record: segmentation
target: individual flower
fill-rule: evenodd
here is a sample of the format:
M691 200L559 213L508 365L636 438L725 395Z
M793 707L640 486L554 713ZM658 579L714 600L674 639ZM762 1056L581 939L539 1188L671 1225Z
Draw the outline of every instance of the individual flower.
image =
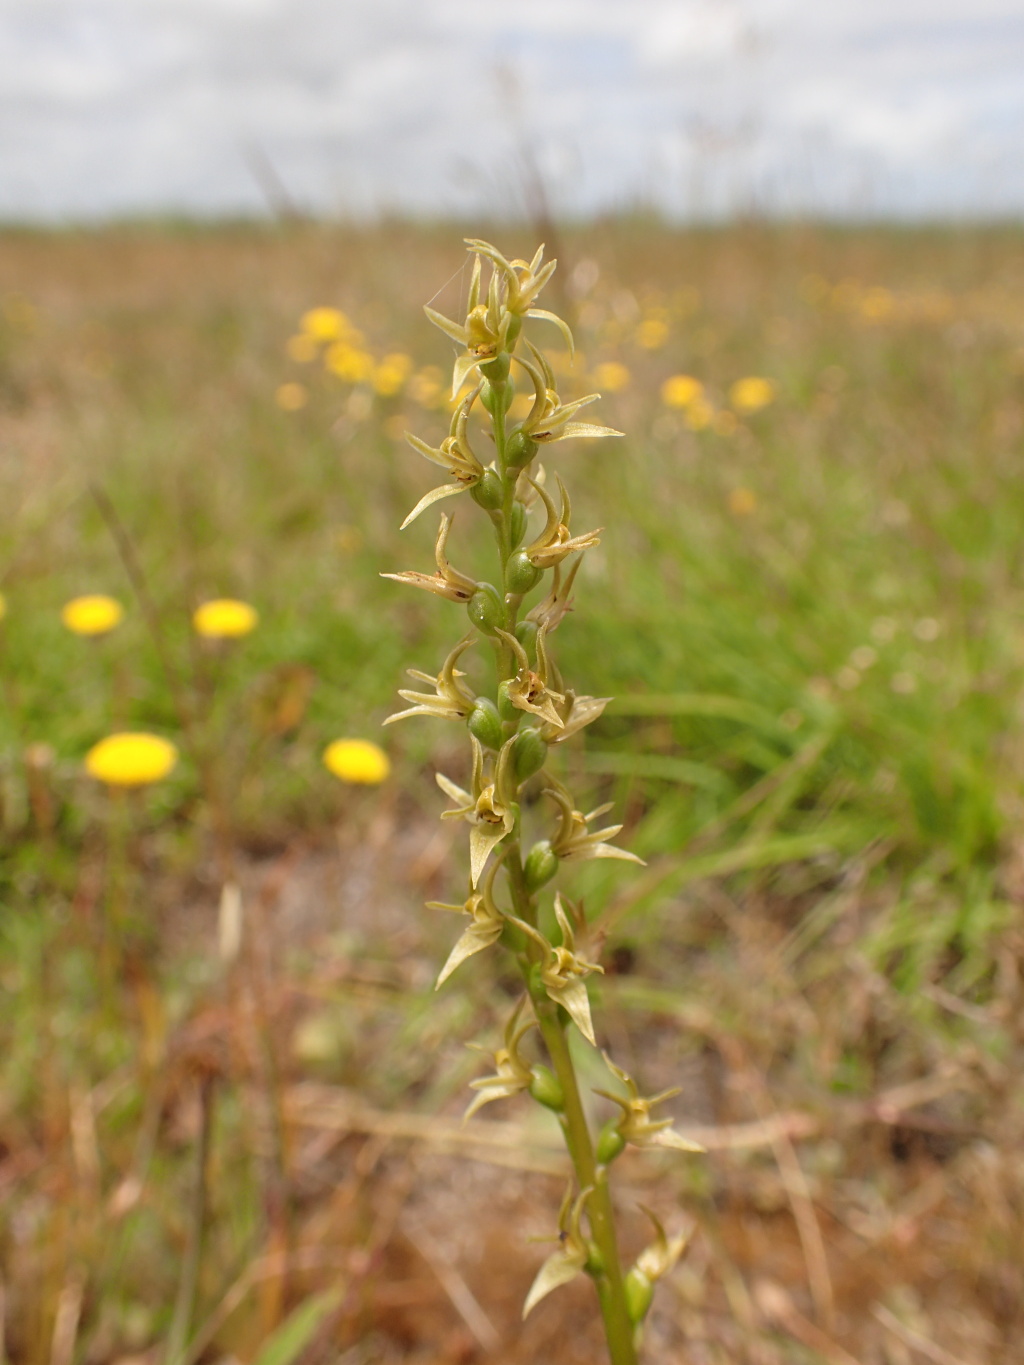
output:
M435 677L415 669L406 670L410 677L435 687L434 694L416 692L409 689L399 689L399 697L414 704L410 708L390 716L384 721L385 725L414 716L423 715L446 719L466 720L474 708L476 697L457 681L466 675L455 667L462 653L474 643L476 636L471 634L463 638L449 654L439 674Z
M150 784L160 780L169 774L177 763L178 754L174 745L159 736L142 732L119 732L106 737L93 746L85 756L84 765L90 775L111 786L124 787L136 787Z
M565 1009L581 1033L592 1045L596 1044L585 978L594 972L603 973L603 969L599 964L586 961L575 951L575 932L559 894L555 894L554 911L562 934L560 945L552 945L536 928L515 917L508 917L516 926L543 949L544 957L540 970L540 979L549 998ZM579 921L583 917L578 910L575 915Z
M326 768L342 782L359 785L376 785L386 780L390 772L390 762L385 752L377 745L367 740L346 738L336 740L329 744L323 753L322 760Z
M754 412L772 403L776 396L776 386L772 380L757 376L749 376L736 381L729 390L729 398L733 407L743 412Z
M602 390L614 393L627 388L631 381L631 373L625 365L617 361L605 361L596 365L593 371L593 382Z
M410 357L403 353L388 353L372 372L371 381L375 392L384 398L398 394L402 389L413 368L413 363Z
M591 1186L581 1192L574 1202L571 1185L563 1200L559 1216L559 1247L542 1265L528 1293L523 1310L524 1319L540 1300L555 1289L569 1282L583 1272L589 1259L589 1249L581 1228L581 1220L586 1200L591 1191Z
M677 374L666 379L661 387L661 400L668 407L683 409L687 408L693 403L704 396L704 384L693 376L686 374Z
M120 602L111 596L99 594L76 596L61 608L61 619L66 628L76 634L84 636L98 636L113 630L123 619L124 611Z
M496 861L483 881L479 891L472 890L464 903L458 906L439 902L427 902L427 908L449 911L469 916L471 922L453 947L437 979L435 989L439 989L452 973L469 957L491 946L500 938L505 926L505 917L495 903L493 897L493 883L500 863Z
M210 600L201 604L193 614L193 626L198 634L209 639L230 639L243 637L251 632L258 624L258 614L252 606L242 600L223 598Z
M638 345L644 349L655 350L663 346L668 339L669 329L667 322L662 317L652 316L644 319L637 328L635 339Z
M543 630L538 630L536 642L538 670L531 669L528 656L522 644L515 636L499 629L496 633L512 648L518 667L514 678L501 684L501 688L510 704L517 709L537 715L547 722L549 726L557 730L562 729L562 722L555 704L564 700L564 695L549 688L550 665L546 653Z
M487 780L483 750L475 736L471 736L473 755L471 790L467 792L441 773L435 775L437 784L456 804L455 808L442 813L442 819L462 818L471 825L470 842L471 886L476 888L490 852L514 829L517 812L514 802L506 795L508 780L507 770L511 752L511 742L503 747L496 763L493 780Z
M622 830L621 823L591 832L588 825L612 808L612 803L607 803L584 815L573 807L572 799L560 783L546 789L546 794L554 800L560 810L559 827L551 841L552 850L559 859L565 861L575 860L614 859L629 861L643 865L643 860L627 850L619 848L607 842Z
M349 333L351 329L350 324L345 314L337 308L321 306L307 311L300 320L301 331L318 342L325 343L335 341Z
M452 568L446 557L446 546L452 519L442 513L439 531L435 544L435 559L438 572L434 575L428 575L418 571L404 571L400 573L381 573L382 577L419 587L455 602L468 602L478 590L477 582Z
M578 696L568 688L560 701L556 702L555 708L559 716L560 726L556 728L549 725L542 728L542 738L549 744L557 744L563 742L600 717L611 698L597 698L587 695Z
M702 1146L687 1139L673 1129L671 1119L652 1120L650 1114L651 1108L681 1093L679 1088L671 1088L649 1098L641 1097L635 1081L604 1053L604 1060L614 1075L627 1088L627 1096L623 1097L612 1092L598 1089L594 1092L610 1100L621 1108L622 1115L616 1127L619 1134L624 1141L639 1147L659 1146L695 1153L706 1151Z
M480 391L479 385L463 400L453 416L449 435L436 450L411 433L406 433L406 438L410 445L431 462L445 469L454 480L453 484L436 487L425 495L403 521L400 529L404 529L429 506L440 499L466 491L477 485L485 474L485 469L470 447L468 439L468 422L470 411Z
M353 385L367 382L372 378L375 367L374 357L359 346L346 341L338 341L329 346L324 356L324 367L345 382Z
M571 535L569 529L571 506L567 491L562 480L558 477L561 502L561 509L557 510L553 502L541 485L534 486L547 511L547 519L544 527L538 536L525 551L526 556L535 567L545 569L552 567L572 554L600 544L600 528L575 536Z
M582 556L573 563L563 580L561 565L558 561L554 564L552 587L547 597L537 604L527 613L525 620L532 622L549 634L556 630L564 618L572 608L571 594L574 581L582 560Z
M526 342L533 360L517 355L516 359L529 375L535 390L535 399L530 412L524 420L520 429L525 436L539 444L578 437L591 438L622 435L623 433L607 426L574 420L579 410L600 398L599 392L563 404L555 388L554 376L547 362L531 344Z
M503 1046L493 1053L496 1070L493 1075L470 1082L470 1087L480 1092L464 1113L464 1121L468 1119L487 1103L514 1095L530 1088L534 1078L531 1069L519 1052L519 1045L524 1036L537 1025L533 1019L520 1027L519 1021L526 999L525 995L517 1005L504 1031ZM487 1051L474 1044L469 1044L473 1050L483 1052Z

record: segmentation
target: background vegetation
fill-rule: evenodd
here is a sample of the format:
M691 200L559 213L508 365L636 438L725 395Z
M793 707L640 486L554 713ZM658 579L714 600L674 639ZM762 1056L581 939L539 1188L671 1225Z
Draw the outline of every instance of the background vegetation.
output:
M447 351L419 304L454 312L465 278L459 228L386 225L364 231L298 225L278 230L141 228L0 237L0 561L4 596L0 792L5 849L0 947L0 1358L57 1365L131 1358L249 1359L310 1295L308 1359L345 1362L594 1360L584 1295L545 1303L521 1337L515 1319L561 1195L560 1159L545 1130L525 1127L514 1106L459 1129L471 1040L490 1037L505 984L474 963L464 990L431 993L451 932L421 902L460 897L463 871L436 823L435 767L457 776L464 746L429 721L384 732L395 772L380 789L342 789L319 763L324 743L342 734L377 739L407 665L436 671L451 633L438 612L377 575L429 563L433 519L396 529L431 477L402 434L444 435ZM578 497L574 527L606 526L557 643L567 677L616 703L564 759L599 799L615 800L648 870L589 864L578 876L594 921L614 932L602 996L613 1047L651 1088L682 1082L678 1126L700 1133L712 1155L633 1172L637 1199L698 1227L689 1260L660 1292L647 1341L651 1362L1011 1362L1024 1322L1020 920L1024 539L1024 241L1017 230L672 229L639 220L599 225L547 242L581 349L562 394L604 390L600 412L626 439L562 448ZM175 775L134 802L111 800L81 769L87 747L114 728L153 728L183 748ZM261 626L230 649L209 648L190 631L196 603L227 594L255 604ZM116 632L85 642L60 625L62 602L93 590L115 594L129 610ZM361 363L309 342L299 320L318 305L344 310ZM247 928L237 960L217 946L218 903L229 879L241 883ZM533 233L473 224L505 249L532 255ZM733 384L751 375L771 381L771 401L751 411ZM674 406L665 380L693 375L704 393Z

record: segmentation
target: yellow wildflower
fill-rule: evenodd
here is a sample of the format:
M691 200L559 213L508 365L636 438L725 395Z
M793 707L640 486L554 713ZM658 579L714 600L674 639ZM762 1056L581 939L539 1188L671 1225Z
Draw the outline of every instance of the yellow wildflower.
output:
M96 594L76 597L65 604L61 611L61 619L66 628L76 634L84 636L95 636L107 633L121 622L124 612L120 602L109 596Z
M0 594L0 620L7 614L7 604L6 599L3 594Z
M687 408L698 400L702 399L704 394L704 386L700 380L688 374L677 374L666 379L661 388L661 400L667 406L677 408Z
M193 616L193 625L198 634L211 639L238 638L248 634L254 629L258 621L258 615L254 608L246 602L234 599L214 599L199 605Z
M308 392L302 384L295 382L288 382L279 386L275 392L275 403L284 411L291 412L296 411L305 406L308 400Z
M326 352L324 359L325 367L345 382L353 384L363 383L371 378L375 369L375 363L372 355L343 341L338 341L331 345Z
M323 763L333 775L345 783L375 785L384 781L390 774L390 762L384 751L374 743L359 739L338 739L329 744L323 754Z
M330 307L318 307L306 312L301 319L300 325L303 332L318 342L326 342L335 341L350 330L348 319L340 310Z
M642 349L655 350L663 346L668 338L669 330L667 323L661 317L648 317L642 321L637 329L635 338L637 343Z
M609 392L616 392L625 389L631 381L631 375L629 369L621 363L616 361L608 361L597 364L593 372L593 380L599 389Z
M90 775L112 786L133 787L145 785L158 781L169 774L176 764L178 756L175 746L165 739L144 732L121 732L106 737L90 749L83 764Z
M733 407L744 412L754 412L772 403L776 396L776 385L769 379L757 376L748 376L740 379L731 386L729 394Z
M745 517L754 513L757 508L757 496L749 487L739 486L730 490L727 500L729 510L731 514L737 517Z

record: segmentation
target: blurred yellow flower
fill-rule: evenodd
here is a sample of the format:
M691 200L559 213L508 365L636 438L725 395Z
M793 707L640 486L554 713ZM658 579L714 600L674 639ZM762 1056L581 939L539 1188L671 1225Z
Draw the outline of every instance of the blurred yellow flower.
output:
M704 384L693 376L685 374L677 374L666 379L661 388L661 400L667 406L677 408L685 408L704 396Z
M198 634L210 639L238 638L250 633L258 623L258 614L252 606L245 602L234 599L214 599L199 605L193 616L193 625Z
M412 400L427 409L443 405L446 394L442 371L436 366L427 366L413 375L409 382L407 391Z
M860 304L862 315L870 321L879 321L891 315L895 307L895 301L890 291L883 287L877 286L869 289Z
M300 325L303 332L318 342L335 341L350 331L348 319L340 310L330 307L317 307L306 312L301 318Z
M291 359L301 363L307 363L315 360L320 351L316 339L307 333L301 333L289 338L286 344L287 353Z
M412 369L412 360L402 353L394 353L385 356L382 361L372 372L372 383L375 391L382 396L392 396L400 392Z
M741 486L733 489L729 492L727 501L729 510L735 517L745 517L750 515L757 509L757 499L755 493L749 488Z
M372 355L343 341L338 341L331 345L325 353L324 362L326 368L347 383L358 384L371 379L375 369L375 363Z
M649 317L642 322L637 329L635 338L638 345L643 349L654 350L663 346L667 340L669 333L669 328L665 321L657 317Z
M118 600L106 595L97 594L79 596L67 602L61 610L61 619L66 628L76 634L84 636L94 636L107 633L119 624L124 614L123 608Z
M370 741L355 739L338 739L328 745L323 755L323 763L334 776L347 783L373 785L383 782L390 774L390 762L384 751L378 746Z
M743 412L754 412L772 403L776 396L776 385L769 379L757 376L750 376L737 380L731 387L729 393L730 401L734 407Z
M282 410L290 412L298 410L305 406L308 400L308 391L302 384L295 382L288 382L279 386L275 393L275 401Z
M632 379L629 369L621 363L616 361L608 361L597 364L593 372L593 380L599 389L609 392L617 392L627 387Z
M0 620L7 614L7 603L4 595L0 593Z
M128 787L142 786L158 781L169 774L176 764L178 756L175 746L168 741L152 734L137 732L124 732L111 735L100 741L88 751L83 764L90 775L110 785Z
M707 428L712 422L715 415L713 407L706 399L700 397L690 403L686 411L685 424L690 430L697 431Z

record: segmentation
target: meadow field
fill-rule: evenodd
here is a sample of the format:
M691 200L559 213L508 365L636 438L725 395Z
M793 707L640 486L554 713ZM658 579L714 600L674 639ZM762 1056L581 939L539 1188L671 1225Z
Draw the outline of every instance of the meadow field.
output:
M427 720L380 730L410 666L435 672L459 630L446 612L378 575L431 565L435 517L397 527L431 480L403 433L437 444L448 430L450 346L422 315L424 302L456 315L467 284L465 231L529 258L537 242L521 224L366 227L286 225L0 232L0 829L0 1361L18 1365L206 1365L218 1361L339 1365L591 1365L603 1356L585 1285L569 1285L519 1326L521 1303L554 1228L567 1168L554 1128L508 1101L460 1124L478 1058L465 1044L495 1037L516 988L483 956L434 993L453 931L424 901L461 899L466 864L433 773L466 774L465 738ZM554 306L572 321L579 352L558 365L563 397L601 390L600 416L625 438L559 446L579 526L604 526L558 640L560 665L586 692L616 700L562 755L567 775L627 824L620 841L648 864L586 863L572 878L607 946L605 975L590 983L609 1043L650 1090L680 1084L675 1120L709 1155L622 1158L626 1241L644 1239L643 1203L694 1237L686 1259L660 1287L644 1341L646 1365L1012 1365L1024 1331L1024 230L741 226L685 232L640 219L560 230ZM138 792L108 791L82 765L97 740L119 730L151 730L181 751L168 779ZM373 786L339 783L320 755L338 737L370 739L388 752L391 775ZM244 638L215 644L192 629L197 604L224 596L252 603L260 621ZM66 601L92 592L113 595L125 616L108 634L84 639L61 622Z

